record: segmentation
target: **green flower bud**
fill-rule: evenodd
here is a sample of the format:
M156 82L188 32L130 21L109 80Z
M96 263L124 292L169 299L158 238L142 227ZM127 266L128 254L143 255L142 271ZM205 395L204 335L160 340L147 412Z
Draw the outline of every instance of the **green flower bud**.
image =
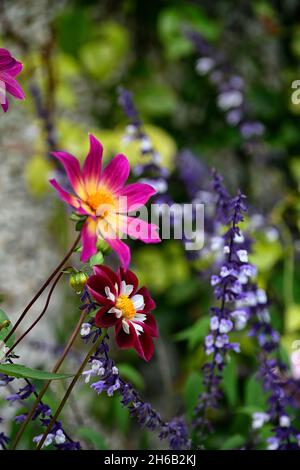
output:
M0 325L0 332L3 328L4 329L10 326L11 322L8 320L4 320Z
M101 239L98 239L97 242L97 250L102 252L104 256L108 254L112 251L110 246L109 246L107 242Z
M85 273L80 271L81 272L75 272L70 275L69 282L70 287L72 287L75 291L79 295L82 291L87 281L88 277L89 276Z

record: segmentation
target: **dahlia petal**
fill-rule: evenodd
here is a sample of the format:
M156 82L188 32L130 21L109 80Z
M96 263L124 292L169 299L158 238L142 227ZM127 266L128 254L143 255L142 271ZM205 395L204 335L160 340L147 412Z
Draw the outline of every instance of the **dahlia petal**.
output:
M138 353L144 360L148 362L152 357L154 352L154 344L151 336L144 331L141 335L137 335L134 347Z
M114 305L114 303L109 300L106 295L105 291L105 287L109 286L112 290L113 289L113 285L111 284L111 280L104 275L100 276L96 274L91 276L90 276L87 282L87 286L88 290L91 295L99 304L103 305L107 305L110 307Z
M137 291L137 294L139 294L143 296L145 304L143 310L137 312L145 313L144 312L148 313L150 311L154 310L156 307L156 305L154 301L151 297L147 288L143 287Z
M96 313L95 319L96 325L101 328L106 328L114 326L118 320L115 313L111 313L109 312L110 306L108 305L107 307L107 305L103 307Z
M143 296L140 294L135 294L135 295L131 297L131 300L136 311L137 310L141 310L143 309L145 305Z
M110 163L106 166L101 177L101 183L113 192L118 192L124 185L128 178L130 171L130 167L128 159L124 155L120 154L112 159Z
M131 238L140 240L146 243L158 243L161 241L159 235L156 231L159 229L157 225L148 223L141 219L135 217L131 217L126 215L120 215L110 214L108 220L118 228L118 230L130 236Z
M121 349L125 349L129 348L134 347L135 341L136 343L137 335L135 329L131 322L128 322L129 328L129 334L124 331L122 323L122 320L119 320L116 325L115 328L116 343Z
M109 267L104 265L97 265L93 267L93 269L95 274L100 277L103 277L108 280L106 286L109 286L114 295L118 294L120 290L120 279L118 275Z
M15 76L19 74L23 68L23 64L15 59L13 57L7 49L0 48L0 71L6 72L10 74L11 76Z
M89 152L85 160L83 167L83 178L85 185L88 194L92 194L96 192L101 176L102 160L103 148L101 143L91 134L89 134L90 147Z
M23 100L25 97L24 93L21 87L17 81L7 72L2 72L1 70L0 75L0 80L2 80L5 84L6 88L6 92L10 93L13 96L17 99Z
M52 152L52 155L59 160L59 161L63 166L66 172L71 185L75 192L81 199L85 200L87 195L86 194L84 183L81 172L80 166L78 160L72 155L66 152Z
M148 313L144 322L143 323L144 326L147 331L154 337L158 337L158 330L156 321L154 316L150 313Z
M130 212L137 209L143 205L146 204L150 197L156 194L156 190L151 186L147 184L141 183L135 183L124 186L126 187L120 189L118 193L122 198L127 198L121 201L120 208L120 213Z
M97 253L96 243L97 239L96 231L97 223L97 222L90 217L85 221L81 232L81 236L83 245L83 247L81 255L81 260L84 262L88 261L90 257Z
M80 200L74 196L65 191L57 182L55 179L51 179L50 181L49 179L49 183L55 188L59 195L62 200L72 206L73 208L78 209L80 208Z
M7 111L9 107L9 103L7 98L5 98L5 102L0 104L2 105L1 106L4 112L8 112Z
M113 239L106 239L106 242L109 244L113 251L115 251L120 259L122 266L126 269L127 269L130 263L131 256L130 252L130 248L123 242L120 239L117 238Z
M126 285L131 285L133 286L133 290L131 294L132 295L134 295L138 287L138 279L137 277L132 271L128 270L124 270L124 268L120 267L118 271L118 276L126 282Z

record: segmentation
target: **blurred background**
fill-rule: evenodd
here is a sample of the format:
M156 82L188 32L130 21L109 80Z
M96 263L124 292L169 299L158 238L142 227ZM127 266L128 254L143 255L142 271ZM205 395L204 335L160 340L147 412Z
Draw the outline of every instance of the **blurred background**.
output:
M9 111L0 118L0 192L1 196L0 269L1 306L13 320L57 263L75 238L73 223L69 221L69 214L47 182L57 170L49 152L55 149L66 150L83 160L88 150L87 132L91 132L103 142L106 162L118 152L125 153L134 167L146 162L138 144L123 138L129 122L118 102L118 87L123 86L132 92L145 129L161 158L160 166L169 172L168 195L177 202L209 198L210 167L216 168L233 194L239 187L247 196L250 209L247 223L256 242L252 259L259 267L259 284L267 290L272 300L272 320L283 336L282 355L289 359L293 342L300 337L300 250L299 227L300 148L299 127L300 105L292 102L292 82L300 79L300 39L299 4L296 0L239 2L232 1L119 0L0 0L0 46L8 49L25 65L19 81L26 93L26 102L12 102ZM179 241L169 241L157 246L134 245L132 268L150 291L158 306L156 312L160 333L155 355L150 364L143 364L133 351L113 353L123 375L168 419L183 412L189 421L201 387L201 366L204 360L203 339L207 331L209 310L213 301L208 279L216 257L208 225L204 249L191 259ZM163 445L146 431L140 432L116 397L99 397L85 385L79 387L65 412L65 420L72 433L82 440L87 448L156 448ZM254 345L241 331L242 354L231 362L225 371L223 408L214 416L219 430L207 441L210 448L240 446L248 434L252 412L259 408L265 398L255 378ZM64 281L57 290L46 317L18 351L30 365L50 368L71 327L78 319L79 300ZM66 369L74 368L82 347L79 341ZM54 403L62 385L56 385L48 395L49 404ZM44 299L32 311L31 318L40 312ZM36 430L28 431L28 449ZM299 367L290 371L300 378Z

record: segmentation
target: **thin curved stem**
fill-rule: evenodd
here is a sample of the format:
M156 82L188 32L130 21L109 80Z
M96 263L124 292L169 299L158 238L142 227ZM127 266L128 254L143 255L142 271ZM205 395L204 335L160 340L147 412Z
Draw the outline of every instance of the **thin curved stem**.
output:
M76 247L80 239L80 234L79 234L72 246L66 255L61 262L55 269L42 286L37 293L30 302L22 313L17 321L13 327L4 340L4 342L8 342L7 341L12 335L13 334L32 306L37 300L43 292L48 286L51 282L52 280L61 269L72 254Z
M42 318L46 312L48 308L53 292L57 284L63 275L65 273L61 272L55 280L51 287L50 291L49 291L45 305L41 313L25 332L19 337L6 353L7 357L15 348L27 335Z
M93 345L87 354L84 360L81 365L77 371L62 400L56 412L51 420L40 441L39 442L36 450L41 449L49 433L64 407L72 391L83 371L90 358L95 352L106 334L106 329Z
M46 392L51 384L51 380L48 380L44 385L41 390L37 396L32 408L28 414L25 421L22 424L17 433L12 445L11 449L14 450L22 436L27 426L31 420L37 408ZM79 332L81 326L84 320L86 313L83 311L75 328L72 333L66 346L65 347L63 352L53 368L52 373L56 373L59 369L71 348Z

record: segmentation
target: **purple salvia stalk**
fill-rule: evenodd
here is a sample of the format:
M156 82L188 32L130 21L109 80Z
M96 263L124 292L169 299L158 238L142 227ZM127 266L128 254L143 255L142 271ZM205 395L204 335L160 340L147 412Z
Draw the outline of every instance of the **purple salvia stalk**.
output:
M119 97L118 101L122 108L130 123L126 128L126 133L124 139L128 142L135 141L139 142L141 155L150 157L150 162L146 164L136 165L133 169L133 173L138 177L144 176L143 177L142 181L151 184L160 194L166 192L168 187L168 183L167 181L169 174L168 170L160 166L161 156L154 147L149 136L145 133L143 124L133 100L132 93L123 87L119 87L118 91Z
M0 447L4 450L8 449L7 448L7 446L10 440L8 436L3 432L0 432ZM3 421L1 417L0 418L0 424Z
M57 421L54 426L52 432L45 445L53 444L56 449L63 450L79 450L81 447L79 442L73 441L69 435L63 429L61 422ZM27 379L25 379L26 385L22 387L15 393L8 396L7 401L11 403L18 403L25 404L25 401L31 397L37 398L38 395L34 385ZM41 401L32 418L32 421L39 419L42 426L47 427L50 421L52 414L50 407ZM15 417L16 423L20 424L27 418L27 413L24 413ZM34 437L33 442L38 442L42 435Z
M241 236L239 224L243 219L243 214L246 210L244 203L245 196L240 191L235 198L230 199L225 191L220 191L222 182L218 178L217 182L218 192L218 208L222 221L230 226L223 236L226 259L221 266L219 275L213 275L211 279L211 284L214 288L215 297L220 301L220 306L211 308L210 332L205 339L205 352L212 358L203 366L204 378L204 391L199 397L198 405L195 409L194 427L199 430L199 436L202 441L205 431L211 432L211 425L207 417L207 413L209 409L216 409L222 396L221 388L222 374L229 351L239 352L240 348L238 343L231 343L228 333L234 329L232 313L232 307L235 301L241 298L242 292L242 287L239 280L240 274L248 262L246 250L241 250L236 240Z
M196 70L199 75L208 77L210 81L217 89L217 105L225 114L226 120L228 124L237 128L244 143L244 148L247 153L254 156L259 154L263 156L266 153L264 147L262 140L265 130L264 125L259 121L251 117L250 107L247 102L246 98L244 81L231 67L222 53L214 49L212 45L207 42L199 32L188 30L184 33L194 46L200 56L196 64Z
M241 288L241 293L235 300L235 309L231 314L231 318L235 321L235 330L242 330L249 322L250 326L249 335L257 339L260 350L258 357L260 365L258 375L262 382L264 390L269 394L267 412L258 412L253 414L253 431L258 430L268 421L274 424L274 436L268 439L268 449L300 449L300 434L292 425L292 418L289 410L296 407L295 397L299 390L299 382L288 376L287 366L273 355L277 353L281 335L272 327L268 310L269 302L265 291L259 288L251 279L257 275L257 267L247 262L248 253L251 249L252 241L240 231L235 237L235 241L239 246L238 250L243 255L245 262L241 267L238 277ZM225 224L228 217L228 210L230 206L230 196L225 188L221 177L214 172L214 189L217 194L216 223Z

